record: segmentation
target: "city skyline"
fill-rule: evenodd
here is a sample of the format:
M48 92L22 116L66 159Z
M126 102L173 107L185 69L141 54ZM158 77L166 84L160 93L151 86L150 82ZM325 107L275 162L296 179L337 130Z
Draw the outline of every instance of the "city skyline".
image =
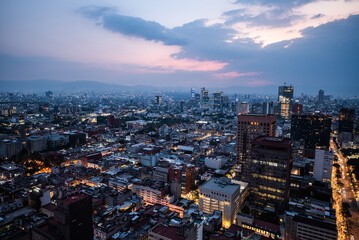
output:
M1 2L0 17L1 21L0 30L2 37L0 41L0 80L36 80L41 79L70 81L85 80L126 85L145 85L171 87L196 87L205 86L212 89L236 86L250 92L267 91L274 94L278 86L286 82L295 86L295 95L302 92L313 94L323 87L326 94L337 95L355 95L358 84L359 70L355 67L358 60L358 47L359 1L306 1L302 3L283 1L256 1L252 2L240 1L213 1L198 1L194 3L157 1L149 5L140 1L94 1L90 3L86 1L62 1L57 3L42 1L27 2L23 1Z

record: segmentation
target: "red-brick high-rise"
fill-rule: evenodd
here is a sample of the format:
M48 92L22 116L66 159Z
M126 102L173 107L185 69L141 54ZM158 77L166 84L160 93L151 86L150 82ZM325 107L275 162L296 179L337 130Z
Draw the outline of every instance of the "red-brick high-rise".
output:
M276 124L276 115L258 114L239 114L237 117L237 140L236 161L236 165L240 168L237 171L236 177L245 181L249 181L250 177L250 166L251 148L252 140L260 136L275 136Z

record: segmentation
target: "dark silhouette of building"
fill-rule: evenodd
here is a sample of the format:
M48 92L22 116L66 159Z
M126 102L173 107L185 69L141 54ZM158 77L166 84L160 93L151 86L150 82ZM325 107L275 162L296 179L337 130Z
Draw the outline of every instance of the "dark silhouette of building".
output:
M83 193L75 193L59 201L56 209L54 212L54 218L49 220L46 224L40 226L33 229L32 234L32 240L42 239L53 239L76 240L92 240L93 238L92 204L92 197Z
M274 102L272 101L268 102L263 102L262 110L263 114L274 114Z
M318 93L318 102L319 104L323 104L324 102L324 90L320 89Z
M260 114L263 113L262 104L260 103L256 103L252 104L251 114L252 113Z
M280 119L286 120L290 119L292 107L293 97L294 87L292 86L287 86L283 85L285 86L280 86L278 90L278 115Z
M306 156L314 158L315 148L320 147L329 148L330 141L331 127L331 117L323 114L317 114L311 113L313 114L293 114L291 122L291 136L293 140L297 141L304 140L304 146L306 150L305 152L309 155Z
M250 180L249 184L250 188L250 204L251 206L260 210L282 212L285 210L289 196L290 175L292 167L292 157L291 140L287 138L265 137L261 136L252 141L252 150L250 164Z
M303 113L303 105L298 103L294 103L296 104L293 104L293 109L292 107L293 114L298 114Z
M220 108L222 104L220 103L222 103L221 99L222 101L221 96L222 98L222 92L216 92L214 93L213 94L213 107L216 108Z
M121 120L120 118L116 118L114 115L111 115L107 116L107 125L112 128L117 128L121 126Z
M353 109L346 108L342 108L340 109L339 122L339 127L338 131L339 133L344 132L348 132L353 133L354 118L355 110Z
M162 96L155 96L155 103L156 105L160 105L162 102Z
M249 161L251 148L252 140L259 136L275 136L276 124L276 116L272 115L260 114L239 114L237 118L237 141L236 162L239 169L237 169L237 177L245 181L249 181L250 175Z

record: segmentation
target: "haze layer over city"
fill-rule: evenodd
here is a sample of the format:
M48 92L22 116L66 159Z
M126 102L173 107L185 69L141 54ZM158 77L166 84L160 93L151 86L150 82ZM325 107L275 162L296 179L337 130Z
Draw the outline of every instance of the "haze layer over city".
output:
M0 239L67 240L177 239L244 240L265 240L269 239L306 240L359 239L359 4L359 0L257 1L234 0L164 1L81 0L75 1L14 0L0 2Z

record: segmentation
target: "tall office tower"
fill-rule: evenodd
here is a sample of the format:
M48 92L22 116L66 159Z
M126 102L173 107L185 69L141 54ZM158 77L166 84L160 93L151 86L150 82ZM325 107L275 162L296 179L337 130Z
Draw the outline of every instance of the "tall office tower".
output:
M257 113L261 114L263 112L262 105L261 103L254 103L253 105L252 103L251 113L255 113L259 114Z
M32 229L32 239L35 240L54 239L75 240L93 240L93 231L92 208L92 197L83 193L76 193L59 201L57 206L54 212L54 218L48 221L42 225L37 226Z
M274 102L272 101L268 102L263 102L262 111L263 109L263 114L274 114Z
M283 85L285 86L280 86L278 92L278 114L280 119L289 120L291 116L292 105L293 99L293 95L294 87L292 86L287 86Z
M232 223L233 224L237 214L242 207L241 205L245 200L248 194L248 183L239 181L236 181L236 183L231 182L228 178L212 178L208 181L200 186L199 203L199 209L204 212L212 214L214 210L222 211L222 226L226 228L230 227Z
M317 181L326 182L330 183L331 181L332 172L333 160L334 156L333 152L327 149L318 149L318 147L315 151L314 173L314 177Z
M241 103L237 103L237 114L244 114L249 112L249 106L248 102L239 102Z
M200 105L202 106L204 103L204 97L203 99L204 95L204 91L206 91L204 86L202 89L201 87L200 96Z
M316 114L293 114L291 122L291 136L293 140L297 141L304 140L305 154L309 157L314 158L315 150L318 146L319 147L329 148L330 141L331 127L331 117L323 114Z
M162 102L162 96L158 95L159 96L155 96L155 103L156 105L160 105Z
M80 239L89 239L93 240L93 232L92 209L92 199L90 196L83 193L77 193L79 194L72 195L58 202L58 205L54 215L55 220L57 221L57 226L60 231L65 235L65 240Z
M354 114L355 114L354 109L342 108L340 109L339 120L338 137L338 141L339 143L351 141L353 140L353 136Z
M215 108L219 108L221 107L222 93L223 92L217 92L213 93L213 107Z
M254 114L239 114L237 117L237 138L236 161L236 165L240 168L235 170L240 172L240 174L237 173L239 178L248 182L250 178L250 166L249 166L251 154L250 155L252 140L259 136L275 136L276 124L276 115Z
M199 103L201 100L201 94L197 93L195 93L195 101Z
M293 114L298 114L303 113L303 105L299 103L295 103L294 105L293 103L293 109L292 107Z
M209 95L209 91L207 90L203 90L203 104L207 104L208 103L210 99Z
M45 93L46 97L50 98L51 96L52 98L53 92L49 90L50 91L48 91Z
M353 133L353 129L354 119L355 110L353 109L346 108L342 108L340 109L339 122L339 127L338 131L339 133L344 132L348 132Z
M318 102L319 104L323 104L324 102L324 90L320 89L318 93Z
M191 100L194 100L195 98L195 92L194 88L191 88Z
M291 140L287 138L265 137L261 136L252 141L252 156L250 162L250 203L255 209L274 211L281 213L285 210L289 196L290 177L292 165L292 157Z

